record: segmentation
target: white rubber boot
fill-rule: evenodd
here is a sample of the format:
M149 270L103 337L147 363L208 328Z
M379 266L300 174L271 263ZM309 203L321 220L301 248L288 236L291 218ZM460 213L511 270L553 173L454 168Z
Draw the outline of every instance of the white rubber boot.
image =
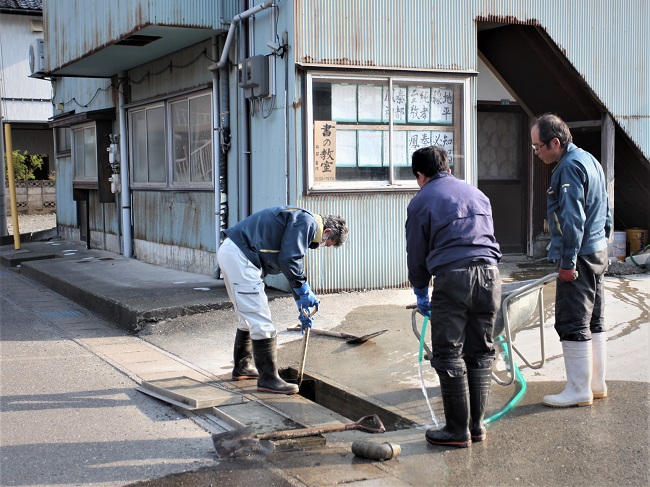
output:
M562 345L567 379L567 385L562 393L555 395L548 395L543 398L543 404L549 406L556 407L587 406L593 404L593 397L591 389L592 371L592 344L588 341L575 342L573 341L562 341Z
M605 381L606 363L606 332L600 333L593 333L592 336L593 373L591 385L591 388L594 398L603 398L607 397L607 386Z

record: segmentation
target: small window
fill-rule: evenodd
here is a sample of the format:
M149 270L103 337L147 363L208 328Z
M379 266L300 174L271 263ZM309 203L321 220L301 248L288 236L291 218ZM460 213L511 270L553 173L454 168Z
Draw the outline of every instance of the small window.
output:
M309 150L307 150L309 191L319 191L391 189L418 189L410 167L411 154L417 149L431 145L440 145L448 151L454 175L462 178L463 166L455 162L463 159L465 153L464 132L467 78L413 77L338 76L314 73L307 76L308 106L308 130Z
M174 156L173 165L173 185L186 185L190 183L212 183L212 135L211 96L207 94L170 103L172 126L172 152Z
M55 135L56 149L57 155L62 154L70 154L71 150L71 129L68 127L58 127L54 129L55 131Z
M169 99L158 104L132 108L129 113L130 139L130 151L133 187L164 187L178 189L211 188L213 183L212 126L212 93L203 92L197 94Z
M94 124L72 128L72 154L74 165L74 181L97 181L97 153L96 130Z

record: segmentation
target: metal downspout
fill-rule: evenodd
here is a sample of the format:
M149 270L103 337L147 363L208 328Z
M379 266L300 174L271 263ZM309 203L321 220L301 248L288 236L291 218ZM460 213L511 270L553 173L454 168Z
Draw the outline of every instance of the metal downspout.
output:
M124 107L126 103L126 92L128 80L126 71L120 71L118 75L119 109L119 123L121 140L120 149L120 167L121 189L121 209L123 244L123 255L128 258L133 257L132 242L131 213L131 196L129 184L129 161L127 147L127 123L126 121L127 113Z
M5 169L5 165L4 132L4 127L2 111L2 99L0 96L0 174L2 174L2 184L0 184L0 237L8 235L8 227L6 218L7 214L6 209L6 187L4 181Z
M212 118L213 122L212 139L212 152L214 168L213 170L214 198L215 236L215 255L219 251L221 231L221 213L220 209L221 203L221 188L220 181L221 177L220 168L220 153L221 153L219 129L219 106L220 102L219 79L220 74L218 69L211 70L212 78ZM212 58L216 59L218 55L218 40L217 36L212 36ZM220 272L218 264L215 259L214 279L220 279Z
M251 196L250 187L250 125L247 99L245 98L243 90L239 89L237 92L239 131L238 137L239 153L241 164L239 173L240 177L239 184L239 196L238 200L239 204L238 220L244 219L251 214L251 209L250 200ZM239 31L239 62L242 62L248 55L248 25L242 22ZM245 6L248 0L241 0Z
M238 142L239 140L241 167L240 176L243 183L239 185L239 209L238 220L242 219L250 214L250 158L249 135L249 125L246 101L243 96L243 92L238 94L238 110L240 117ZM242 4L243 12L233 17L229 29L220 60L209 67L211 71L222 68L226 65L229 50L234 38L236 25L249 18L257 13L269 8L273 5L273 0L266 0L261 4L252 8L246 9L247 0L242 0ZM247 56L246 41L246 34L240 32L240 42L239 51L241 60ZM242 23L240 27L244 27Z

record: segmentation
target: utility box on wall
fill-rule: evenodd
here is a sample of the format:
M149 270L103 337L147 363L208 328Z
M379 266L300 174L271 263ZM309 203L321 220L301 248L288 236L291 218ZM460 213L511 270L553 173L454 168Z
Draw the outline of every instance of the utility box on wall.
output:
M269 97L269 57L262 55L257 55L242 60L238 66L238 83L240 87L244 89L246 99L257 98Z

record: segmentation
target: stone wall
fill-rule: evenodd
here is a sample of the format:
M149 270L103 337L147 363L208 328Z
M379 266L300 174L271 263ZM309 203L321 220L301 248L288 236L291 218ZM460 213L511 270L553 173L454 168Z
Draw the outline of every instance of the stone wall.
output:
M34 181L20 182L16 182L16 194L17 210L19 214L52 213L56 211L56 185L55 181L43 180L32 180ZM11 215L10 194L8 186L5 190L5 202L7 210L7 216Z

